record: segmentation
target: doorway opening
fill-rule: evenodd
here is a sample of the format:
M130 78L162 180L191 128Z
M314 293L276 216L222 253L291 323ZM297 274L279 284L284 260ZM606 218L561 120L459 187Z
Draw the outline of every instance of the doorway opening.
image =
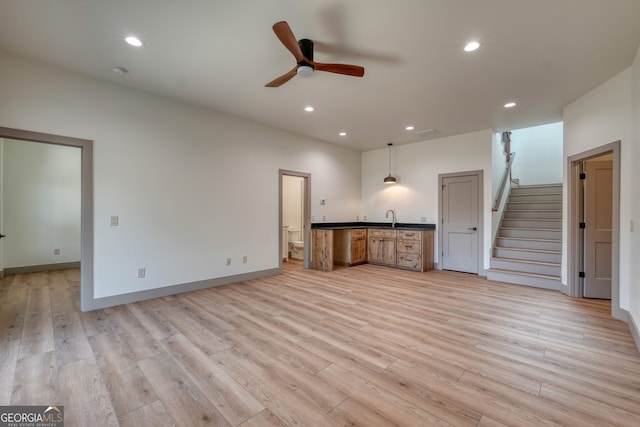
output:
M619 250L620 228L619 220L620 204L620 140L567 158L568 184L567 200L568 204L567 275L568 295L577 297L611 298L612 316L621 319L625 319L625 312L620 309L619 294ZM595 198L600 205L591 203Z
M282 263L291 260L301 260L305 268L310 268L310 238L311 234L310 219L310 183L311 175L307 173L284 170L279 170L279 179L279 266L282 270Z
M0 127L0 138L4 138L21 141L26 141L80 148L81 154L80 179L81 183L80 198L80 306L82 311L94 310L93 276L93 186L92 181L93 141L44 133Z

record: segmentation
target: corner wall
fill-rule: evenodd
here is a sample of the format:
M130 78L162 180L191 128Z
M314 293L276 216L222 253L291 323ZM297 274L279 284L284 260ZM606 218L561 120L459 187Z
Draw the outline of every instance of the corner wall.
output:
M563 212L568 212L567 189L569 178L567 168L567 159L572 156L610 143L617 140L621 140L620 191L620 240L619 281L619 301L621 309L629 310L631 303L631 266L636 262L640 253L632 251L630 226L632 201L636 197L632 192L632 184L635 177L631 154L636 143L632 138L632 128L631 69L630 67L564 108L563 112L564 126L563 180L564 186ZM567 284L568 277L567 273L568 219L565 214L563 221L563 260L562 283Z
M192 106L45 65L0 51L0 116L5 127L93 140L94 216L94 297L102 298L272 270L279 268L279 169L311 173L312 199L332 195L325 207L313 202L311 216L326 216L327 221L353 221L360 209L360 153L212 111ZM119 216L119 227L110 227L110 216ZM145 279L137 279L138 268L146 268ZM232 264L227 267L225 258L232 258ZM241 258L246 255L249 261L242 265Z
M640 181L637 177L637 168L640 163L640 47L631 68L632 100L632 111L631 115L632 129L630 153L630 158L629 162L633 168L630 173L636 176L630 182L629 186L630 198L630 221L633 221L633 232L630 233L630 241L629 245L630 249L629 257L630 268L629 279L630 277L629 290L630 295L629 310L632 324L632 331L635 331L636 344L640 351L640 336L638 335L640 331L640 264L638 260L640 257Z
M383 185L383 179L388 173L388 148L362 153L362 214L367 221L380 222L390 221L384 217L387 210L393 208L396 212L398 222L413 223L423 222L437 224L439 215L438 196L439 192L438 183L439 174L467 171L484 170L482 205L484 222L483 263L485 269L489 268L492 227L491 223L492 167L492 155L493 131L489 129L450 137L445 137L423 142L394 146L392 150L392 173L399 178L398 184L390 186ZM437 242L434 253L435 263L439 261Z

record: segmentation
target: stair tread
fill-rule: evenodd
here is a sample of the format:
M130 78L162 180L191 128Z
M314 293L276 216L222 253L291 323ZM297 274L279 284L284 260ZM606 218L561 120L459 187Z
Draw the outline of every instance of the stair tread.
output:
M506 209L505 212L562 212L562 209Z
M553 243L562 243L562 239L543 239L531 238L511 237L507 237L499 236L496 238L500 239L504 239L520 241L544 242Z
M562 220L561 219L551 218L541 218L537 219L525 218L504 218L503 221L531 221L558 222L562 222Z
M555 267L557 266L561 266L561 263L557 263L545 261L538 261L526 260L514 258L508 258L491 256L491 260L503 261L514 262L518 262L528 264L533 264L549 266Z
M558 251L541 249L519 248L515 248L499 246L496 246L494 249L508 250L524 252L534 252L538 253L557 254L562 254L562 251Z
M539 228L519 227L501 227L498 229L503 230L517 230L538 231L557 231L562 232L562 230L561 229L549 228Z

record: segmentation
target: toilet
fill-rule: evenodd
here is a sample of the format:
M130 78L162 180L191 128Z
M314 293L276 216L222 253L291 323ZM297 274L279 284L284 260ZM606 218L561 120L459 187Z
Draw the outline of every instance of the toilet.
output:
M304 258L304 242L301 235L300 229L290 226L288 230L288 245L291 258L303 260Z

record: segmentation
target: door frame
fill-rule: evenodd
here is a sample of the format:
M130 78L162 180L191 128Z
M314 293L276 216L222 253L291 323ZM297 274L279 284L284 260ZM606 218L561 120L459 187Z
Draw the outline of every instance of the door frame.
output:
M93 243L93 157L93 141L89 140L31 131L10 128L0 127L0 137L4 138L80 148L81 152L81 250L80 283L80 310L87 311L94 309L94 297L93 274L94 270L93 257L94 252Z
M627 321L626 311L620 308L619 282L620 236L620 150L621 140L607 144L567 157L567 265L567 279L566 294L573 297L582 297L579 273L580 265L580 241L581 235L579 227L580 219L581 200L579 188L581 184L580 179L581 166L583 162L589 159L611 153L613 158L612 230L612 282L611 313L613 317Z
M473 175L477 176L478 181L478 186L477 190L478 194L477 214L478 222L478 275L487 276L484 267L484 251L482 251L484 239L484 212L482 208L484 197L484 170L473 170L469 171L438 174L438 224L437 228L438 232L438 263L434 265L435 269L442 270L443 245L442 226L444 218L443 215L443 182L445 178L468 176Z
M310 245L311 247L311 199L310 195L311 191L311 174L303 172L281 169L279 169L278 198L278 242L278 251L279 269L282 270L282 244L283 209L282 211L283 194L282 190L283 184L283 176L289 176L304 178L304 195L303 206L304 212L303 216L304 244L304 259L303 264L305 269L311 268Z

